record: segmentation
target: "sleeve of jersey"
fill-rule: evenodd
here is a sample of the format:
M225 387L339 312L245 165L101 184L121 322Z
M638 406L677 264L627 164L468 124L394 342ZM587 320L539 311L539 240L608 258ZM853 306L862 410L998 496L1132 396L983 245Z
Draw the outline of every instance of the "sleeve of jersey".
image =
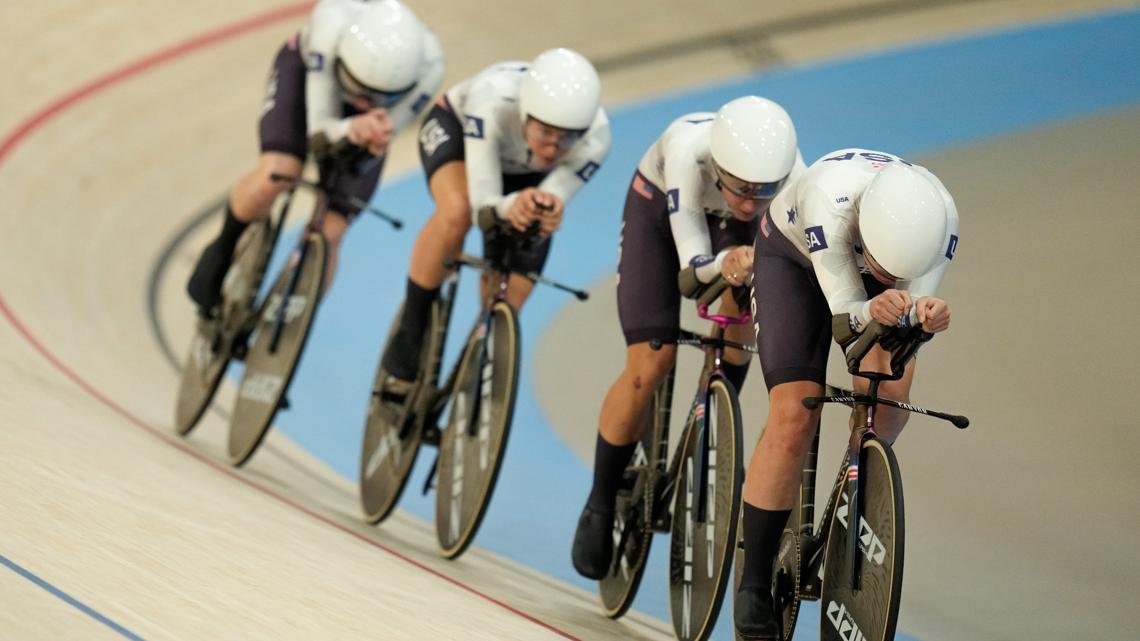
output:
M592 178L610 151L612 139L608 122L600 122L594 126L578 144L575 149L552 170L540 183L539 189L554 194L566 205L582 186Z
M319 2L312 12L308 42L308 58L305 62L307 71L305 94L309 137L323 131L332 142L347 136L349 120L340 116L341 104L335 84L333 67L337 42L343 21L335 6Z
M958 229L959 219L955 204L948 194L945 197L947 212L947 231L942 248L942 255L932 269L925 274L911 281L905 288L914 299L935 294L956 251L958 242ZM913 311L911 321L918 322Z
M681 267L694 266L698 280L709 284L719 273L724 256L713 256L708 225L700 201L703 186L698 166L689 153L670 153L674 150L665 148L665 183L669 221Z
M423 74L415 90L393 107L389 114L395 130L400 131L412 124L427 106L431 104L432 99L441 88L445 72L445 61L442 50L434 34L428 33L430 37L425 47L427 55Z
M830 206L831 199L818 188L808 187L801 198L800 214L803 218L805 227L804 232L810 259L818 282L833 315L849 313L854 331L861 331L869 318L869 303L856 260L853 235L848 221L834 214Z
M479 109L469 95L464 121L465 162L472 216L476 218L479 211L484 207L493 206L500 218L505 218L510 199L504 196L499 148L499 134L492 109Z

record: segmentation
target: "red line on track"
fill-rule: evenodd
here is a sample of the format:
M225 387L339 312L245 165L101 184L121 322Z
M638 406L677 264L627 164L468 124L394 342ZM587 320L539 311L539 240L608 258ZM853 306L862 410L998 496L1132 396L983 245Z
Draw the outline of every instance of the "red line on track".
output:
M46 346L13 311L0 292L0 310L17 332L58 371L94 398L134 425L198 460L242 483L272 498L438 578L567 639L577 639L574 636L368 537L268 488L260 485L239 474L234 470L196 451L168 433L147 423L113 400L77 373ZM0 142L0 167L17 147L31 134L65 111L126 80L182 57L274 23L307 14L313 5L310 1L287 6L207 32L128 64L81 86L50 103L22 122Z

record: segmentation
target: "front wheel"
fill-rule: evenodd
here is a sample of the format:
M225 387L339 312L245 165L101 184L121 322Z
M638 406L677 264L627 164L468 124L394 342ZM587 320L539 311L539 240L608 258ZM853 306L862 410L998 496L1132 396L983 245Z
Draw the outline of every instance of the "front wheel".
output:
M448 423L441 436L435 516L437 538L442 555L450 559L458 557L472 541L483 518L496 482L508 439L517 395L520 343L516 311L507 303L499 300L492 305L490 323L478 325L475 333L468 342L452 392L451 407Z
M254 337L247 354L245 371L240 384L232 416L227 448L230 464L237 466L244 464L254 453L266 434L280 406L294 374L312 326L320 299L326 267L326 241L320 233L310 233L306 240L307 246L292 264L283 269L266 299L254 329ZM291 293L287 291L295 273L296 279Z
M708 388L707 404L698 405L691 414L686 430L672 520L669 581L671 613L676 638L683 640L703 640L708 638L716 621L724 596L735 551L742 489L742 436L741 413L735 391L727 381L717 378L712 380ZM704 510L700 504L702 486L705 499Z
M860 472L862 484L860 502L864 508L858 531L860 562L860 590L853 590L851 556L848 533L851 482L844 489L834 514L826 546L821 602L821 628L823 641L840 641L857 638L873 641L887 641L894 638L900 602L903 567L904 537L903 495L897 460L889 444L877 438L869 438L862 447Z

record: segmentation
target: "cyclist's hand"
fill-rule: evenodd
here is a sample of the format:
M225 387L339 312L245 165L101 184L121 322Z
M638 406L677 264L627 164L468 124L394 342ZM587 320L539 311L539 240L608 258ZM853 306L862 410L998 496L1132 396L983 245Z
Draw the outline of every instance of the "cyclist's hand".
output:
M560 198L553 194L539 190L535 190L533 196L535 203L539 210L539 218L541 222L540 233L545 237L549 237L560 228L564 211L564 204Z
M518 192L507 212L507 219L516 231L525 232L533 221L539 220L542 212L538 203L535 199L538 190L533 188L526 188Z
M871 301L870 311L872 318L885 327L893 327L898 325L900 317L910 312L912 301L909 292L903 290L889 289L875 297Z
M735 287L743 284L747 279L752 269L754 258L754 248L750 246L737 246L730 250L721 266L721 274L729 284Z
M923 329L932 334L944 331L949 328L951 312L948 304L942 299L927 296L919 298L915 303L917 318Z
M367 148L370 153L377 156L385 153L394 133L394 126L386 110L382 109L372 109L364 113L353 117L349 119L348 137L350 142L356 145Z

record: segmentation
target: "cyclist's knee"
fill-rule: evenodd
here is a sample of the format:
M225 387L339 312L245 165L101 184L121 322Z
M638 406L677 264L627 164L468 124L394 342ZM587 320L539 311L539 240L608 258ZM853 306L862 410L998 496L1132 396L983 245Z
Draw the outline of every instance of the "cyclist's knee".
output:
M302 165L298 159L284 154L267 154L261 155L257 167L247 180L241 181L237 187L238 194L234 194L240 199L252 202L257 209L263 209L269 207L278 196L290 188L289 183L271 179L274 174L296 177L301 175Z
M676 345L664 345L658 350L651 350L646 344L636 349L631 349L626 367L633 380L635 387L649 386L654 387L666 377L674 365L676 356Z
M322 232L328 244L330 251L336 251L348 227L347 219L342 215L338 213L334 213L326 218L322 227Z
M805 443L811 440L818 421L818 412L806 409L798 399L788 396L771 398L768 419L765 429L765 435L771 434L771 437L786 448L797 451L801 449Z
M443 199L437 202L437 207L435 215L441 224L449 238L464 238L472 226L471 209L465 197L456 197Z

